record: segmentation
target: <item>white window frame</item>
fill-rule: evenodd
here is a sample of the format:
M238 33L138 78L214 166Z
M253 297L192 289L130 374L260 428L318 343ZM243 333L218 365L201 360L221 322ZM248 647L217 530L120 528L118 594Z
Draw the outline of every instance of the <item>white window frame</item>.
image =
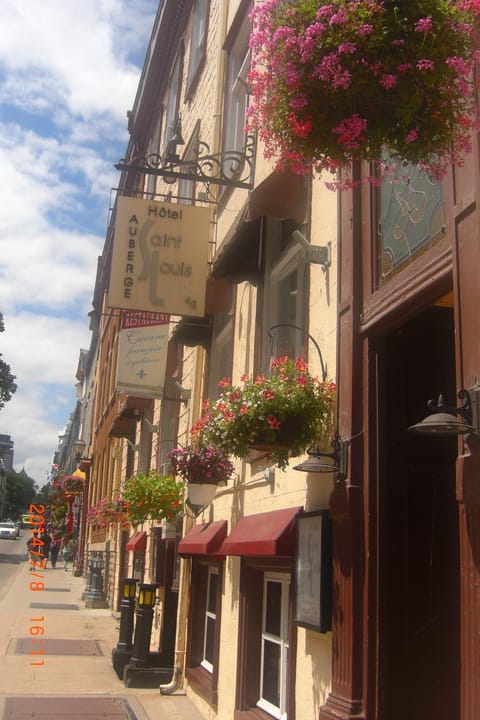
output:
M292 240L280 255L276 254L275 249L280 241L280 226L278 221L270 220L267 230L266 251L266 263L264 281L263 324L265 331L263 335L262 360L262 370L267 373L272 357L271 338L267 335L270 328L283 322L303 329L306 323L307 269L303 248ZM295 318L282 318L280 308L280 284L296 271L297 278ZM290 332L294 338L294 357L300 357L302 350L302 344L305 334L292 328ZM273 354L279 356L278 352L273 347Z
M261 639L261 662L260 695L257 706L279 720L287 720L287 687L289 643L289 607L290 585L290 575L286 573L265 573L263 584L262 634ZM280 664L279 673L280 695L280 707L275 706L263 697L264 669L264 650L266 641L280 645ZM281 584L280 632L279 637L265 631L266 615L267 583L276 582Z
M203 637L203 657L200 665L206 670L211 673L213 673L214 668L211 662L205 657L206 653L208 622L212 620L215 627L217 620L217 614L209 610L210 600L212 588L211 583L211 579L214 574L217 578L217 587L219 580L219 570L215 567L209 567L208 569L207 586L205 608L204 630ZM215 594L215 609L217 604L217 597Z
M181 47L175 59L169 83L168 96L165 112L165 126L163 138L162 154L165 154L169 143L175 131L176 124L178 119L178 115L179 99L181 91L181 84L182 80L181 76L183 53Z
M246 116L248 104L248 85L247 80L251 59L251 52L248 45L249 38L251 31L251 22L247 13L241 25L233 43L227 50L228 54L225 90L225 99L223 133L223 151L231 151L242 152L245 146L245 135ZM239 171L237 165L234 170Z
M188 95L192 84L196 78L201 63L206 51L207 34L208 26L208 13L210 0L196 0L193 15L190 45L190 51L189 64L186 89Z

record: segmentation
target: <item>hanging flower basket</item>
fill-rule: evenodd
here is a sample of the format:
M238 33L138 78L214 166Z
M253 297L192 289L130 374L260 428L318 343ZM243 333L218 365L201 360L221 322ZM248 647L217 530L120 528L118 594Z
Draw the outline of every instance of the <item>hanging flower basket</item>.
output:
M87 514L86 521L95 529L102 529L107 527L112 524L121 524L128 529L129 523L127 516L127 503L121 498L114 499L104 498L98 502L95 506L89 508Z
M335 384L320 382L309 374L306 363L302 359L293 360L285 357L273 360L271 376L243 377L241 386L232 386L229 380L222 381L223 392L215 403L206 402L204 414L191 432L196 436L213 445L224 453L243 458L253 449L260 449L269 452L272 460L282 468L287 467L289 457L299 455L312 443L331 436L335 393Z
M234 467L224 452L211 444L199 444L183 448L176 448L170 451L168 456L171 461L173 472L181 477L189 486L189 498L191 485L225 485L234 472Z
M252 10L253 30L250 43L253 51L250 79L254 100L249 111L249 122L265 143L267 157L279 157L279 169L289 169L301 174L350 168L352 160L380 161L382 150L387 150L392 161L416 163L441 179L451 163L461 163L464 154L471 149L470 134L478 119L478 106L472 77L476 58L474 24L480 13L480 3L474 0L335 0L265 0ZM348 183L331 183L332 187L352 186Z
M79 477L74 475L67 475L62 478L59 486L61 490L65 493L70 494L79 494L83 493L85 486L85 481Z
M177 481L173 475L166 475L152 470L145 474L140 472L126 480L122 489L122 496L127 505L126 515L131 524L137 525L149 520L160 521L164 520L173 521L182 510L183 492L183 485Z

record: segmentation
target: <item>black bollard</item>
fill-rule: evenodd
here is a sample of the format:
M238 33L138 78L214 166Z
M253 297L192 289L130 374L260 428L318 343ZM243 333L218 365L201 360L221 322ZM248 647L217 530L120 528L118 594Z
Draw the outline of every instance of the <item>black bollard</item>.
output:
M91 574L90 587L85 593L86 608L108 608L108 603L105 596L103 586L104 584L103 573L102 573L104 565L103 559L101 551L92 551L89 561L89 570Z
M151 633L153 618L153 610L156 598L156 590L157 586L153 584L140 584L137 606L133 649L131 659L129 665L135 668L149 667L150 643Z
M162 684L169 682L172 676L172 668L164 668L155 666L153 661L158 653L150 653L151 633L157 585L151 584L140 584L137 606L133 647L130 661L124 666L123 681L127 687L157 688Z
M112 664L119 678L123 679L124 666L130 661L132 654L132 640L134 625L135 597L137 580L132 578L122 578L121 583L120 626L117 646L112 651Z
M120 621L119 639L117 645L117 649L126 650L131 650L133 646L132 641L134 626L135 597L137 580L132 578L123 578L121 581L122 597L120 607L121 616Z

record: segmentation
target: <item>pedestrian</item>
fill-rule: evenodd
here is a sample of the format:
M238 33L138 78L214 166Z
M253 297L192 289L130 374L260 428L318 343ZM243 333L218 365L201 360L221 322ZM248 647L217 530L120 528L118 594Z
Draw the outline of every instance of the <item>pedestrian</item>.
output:
M43 553L41 552L42 544L40 539L38 530L35 530L27 542L27 550L29 558L30 565L29 570L33 571L34 567L43 566L41 563L42 561Z
M68 563L71 559L73 547L73 538L69 535L65 535L62 542L62 554L64 565L64 570L67 571L68 569Z
M39 546L43 556L44 563L43 564L43 568L46 569L49 557L52 540L51 536L49 534L45 528L40 536L40 539L43 545Z
M57 560L61 545L61 538L55 536L51 543L50 550L50 556L52 568L55 568Z

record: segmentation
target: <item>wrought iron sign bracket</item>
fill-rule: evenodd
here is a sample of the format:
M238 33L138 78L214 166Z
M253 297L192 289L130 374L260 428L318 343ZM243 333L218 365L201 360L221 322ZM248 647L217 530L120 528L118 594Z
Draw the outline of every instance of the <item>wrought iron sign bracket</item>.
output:
M198 154L195 158L183 159L176 154L176 143L170 144L168 153L163 156L157 153L134 157L128 163L124 158L114 166L117 170L157 176L163 178L166 183L174 184L179 180L186 180L196 183L201 182L208 186L212 184L249 190L253 189L255 155L256 151L256 135L247 135L243 152L226 150L215 154L210 153L209 145L202 141L198 141Z

